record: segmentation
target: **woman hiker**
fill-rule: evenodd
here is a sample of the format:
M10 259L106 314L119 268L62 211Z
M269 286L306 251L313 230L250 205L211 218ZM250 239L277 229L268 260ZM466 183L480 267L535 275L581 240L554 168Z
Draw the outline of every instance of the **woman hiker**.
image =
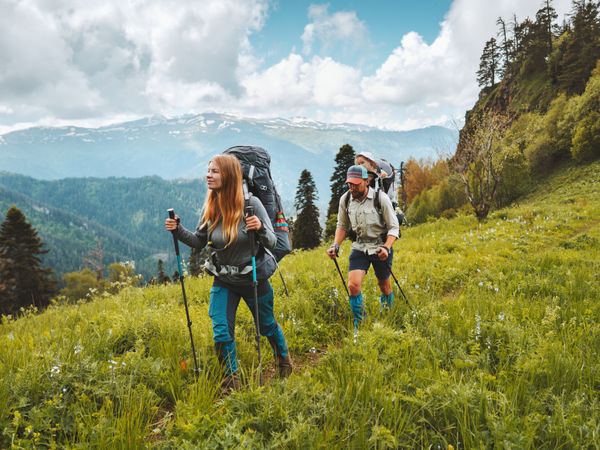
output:
M165 220L165 229L173 231L178 239L191 247L201 249L208 245L213 255L204 266L215 276L210 293L209 315L212 321L215 348L225 373L222 386L225 390L236 389L240 386L235 339L235 316L241 297L246 302L256 322L252 278L252 251L249 233L254 232L260 246L256 258L256 266L258 283L257 294L260 335L266 336L274 352L278 365L280 377L288 377L293 369L284 335L274 316L273 307L274 294L269 279L276 269L274 258L265 249L272 250L277 240L271 222L263 205L256 197L250 197L250 204L256 212L252 216L244 217L244 198L241 166L236 157L228 155L216 155L209 163L206 178L208 191L199 224L193 233L179 224L178 218Z

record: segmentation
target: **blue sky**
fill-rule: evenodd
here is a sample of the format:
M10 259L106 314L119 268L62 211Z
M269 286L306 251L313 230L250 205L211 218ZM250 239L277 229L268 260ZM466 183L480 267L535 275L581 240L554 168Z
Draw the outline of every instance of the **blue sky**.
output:
M309 7L314 4L327 4L330 12L346 11L355 13L358 19L364 22L368 30L368 37L371 45L364 49L366 54L360 55L356 52L343 51L340 44L326 52L340 61L349 64L355 64L367 58L370 66L382 62L399 45L403 35L413 30L421 35L430 44L438 35L441 23L451 4L450 0L423 0L419 1L401 0L356 0L319 2L304 0L279 0L271 6L268 19L260 32L251 36L251 41L259 53L263 55L266 64L273 64L295 49L299 52L303 46L301 37L308 19Z
M213 111L254 118L303 117L330 123L357 123L389 129L407 130L438 124L445 125L460 121L475 102L479 91L475 76L484 42L497 33L497 17L534 17L542 0L425 0L421 1L359 0L338 1L276 0L151 0L142 1L98 0L0 0L0 134L34 125L58 126L63 125L97 126L152 115L172 116ZM553 0L560 19L571 9L571 0Z

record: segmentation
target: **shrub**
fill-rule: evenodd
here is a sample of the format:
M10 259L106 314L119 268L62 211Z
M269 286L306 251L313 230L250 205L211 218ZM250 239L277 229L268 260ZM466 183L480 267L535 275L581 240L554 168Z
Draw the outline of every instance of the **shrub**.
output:
M579 162L584 162L600 157L600 114L597 112L590 112L584 119L580 121L575 130L573 138L571 152L574 159Z

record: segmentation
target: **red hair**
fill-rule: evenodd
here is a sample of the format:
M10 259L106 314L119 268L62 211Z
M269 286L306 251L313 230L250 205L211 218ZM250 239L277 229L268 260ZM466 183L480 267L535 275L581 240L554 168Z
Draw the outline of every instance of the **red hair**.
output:
M210 163L216 165L220 172L221 180L221 187L218 191L211 189L208 190L204 206L204 211L202 217L202 227L209 225L209 231L213 231L220 221L224 238L227 242L226 246L230 245L238 238L238 228L244 214L244 198L242 184L242 176L241 165L236 157L229 155L217 155L211 159Z

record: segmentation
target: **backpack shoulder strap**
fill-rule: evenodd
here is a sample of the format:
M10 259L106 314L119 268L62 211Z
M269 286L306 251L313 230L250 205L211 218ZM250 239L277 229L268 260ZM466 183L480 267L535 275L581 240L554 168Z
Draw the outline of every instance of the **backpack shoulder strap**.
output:
M253 194L249 191L248 184L245 178L242 181L243 194L244 198L244 208L250 206L250 196ZM245 211L244 209L244 213L245 215ZM252 168L254 167L253 165Z
M374 206L379 215L382 215L383 213L381 206L381 201L380 197L382 193L382 190L378 185L375 191L374 202Z

